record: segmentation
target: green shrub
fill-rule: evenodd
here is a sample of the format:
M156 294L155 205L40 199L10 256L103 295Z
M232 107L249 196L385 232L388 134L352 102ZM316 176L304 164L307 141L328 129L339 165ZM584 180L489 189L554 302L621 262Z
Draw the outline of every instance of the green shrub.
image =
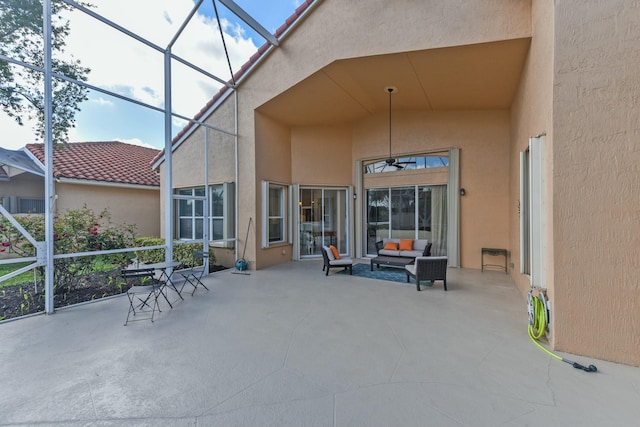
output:
M202 243L189 243L185 244L173 245L173 259L181 263L183 267L191 267L202 264L201 260L194 259L193 252L202 250ZM164 262L165 258L165 251L163 247L162 249L139 250L135 253L137 260L141 263L155 263ZM165 245L165 240L161 238L151 237L142 237L134 240L137 247ZM213 265L216 261L213 249L209 248L209 263Z
M147 264L150 263L155 263L164 262L165 258L165 248L160 249L140 250L135 250L135 256L138 262ZM137 247L165 245L165 239L154 237L140 237L135 239L134 245Z
M133 246L135 235L135 225L124 226L113 224L108 209L96 214L90 209L85 207L81 209L68 211L63 216L54 216L54 254L63 254L127 248ZM54 263L54 287L56 291L75 286L85 279L86 275L94 271L96 265L103 269L107 265L120 264L124 265L131 258L132 253L117 253L92 257L88 256L56 259ZM0 241L2 245L1 250L15 253L24 257L35 256L35 249L26 239L6 218L2 217L0 221ZM43 215L29 215L16 218L20 225L38 241L43 241L45 237L45 220Z

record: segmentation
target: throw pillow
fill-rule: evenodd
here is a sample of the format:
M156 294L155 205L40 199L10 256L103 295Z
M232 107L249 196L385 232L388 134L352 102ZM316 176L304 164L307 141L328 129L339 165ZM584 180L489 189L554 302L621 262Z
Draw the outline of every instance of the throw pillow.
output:
M394 242L387 242L384 247L385 250L398 250L398 243Z
M338 260L340 259L340 255L339 252L335 246L331 245L330 244L330 249L334 256L336 260Z
M400 250L403 251L412 251L413 249L413 240L411 239L401 239L400 242Z

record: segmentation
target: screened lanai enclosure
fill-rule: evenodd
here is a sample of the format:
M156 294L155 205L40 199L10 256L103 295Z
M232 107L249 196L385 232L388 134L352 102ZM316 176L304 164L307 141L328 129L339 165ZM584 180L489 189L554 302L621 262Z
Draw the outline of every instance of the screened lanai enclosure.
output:
M54 270L64 262L71 266L65 270L74 272L73 262L83 259L102 260L120 254L130 263L134 254L163 249L165 261L171 261L178 244L197 244L207 251L210 242L234 249L237 221L222 224L216 218L221 214L220 189L208 184L209 140L225 140L231 152L237 152L237 126L225 129L191 117L193 112L222 92L224 98L234 100L239 68L256 49L253 45L244 48L238 34L264 42L267 48L277 48L279 41L252 16L232 0L199 0L172 4L171 14L159 15L152 10L155 2L147 2L143 5L126 3L131 12L126 23L115 21L111 2L96 1L92 4L63 0L42 0L42 32L33 36L41 48L41 56L26 60L18 48L0 50L0 60L19 74L35 76L32 81L41 81L43 133L45 160L35 172L45 178L41 209L42 228L35 234L25 215L9 211L8 201L0 206L3 240L0 287L27 274L35 292L44 290L44 312L52 314L57 307L53 295L60 284L55 284ZM55 128L60 110L56 103L60 91L71 87L84 92L90 101L85 108L91 109L91 102L113 104L128 114L141 116L138 128L140 132L153 128L158 141L162 141L165 169L163 193L161 197L165 220L163 227L164 243L136 247L131 239L114 249L102 250L100 244L84 252L70 252L58 243L68 236L56 235L56 180L54 176L54 150L65 143L56 140ZM172 184L172 142L177 132L192 123L205 130L202 150L197 156L201 163L192 165L193 169L202 171L200 183L193 183L203 191L174 191ZM81 52L62 52L53 45L55 33L68 22L69 36L84 40L83 46L89 51L108 58L107 69L93 68L86 78L75 78L66 74L60 64L71 55L74 60L90 62L90 56L83 57ZM133 80L136 67L144 67L142 90L137 92L124 89L107 76L123 71ZM227 186L225 203L235 204L237 188ZM88 126L120 126L110 116ZM191 222L187 211L197 206L197 215L208 220ZM92 231L87 227L89 237L102 233L103 224L96 223ZM28 285L20 286L20 295L29 304ZM138 28L138 24L156 17L157 25ZM195 55L187 46L204 46L204 54ZM16 164L1 160L11 172ZM4 19L18 11L4 10ZM194 84L190 92L184 88L187 82ZM236 206L229 206L229 212L237 212ZM39 139L34 136L24 143L30 143ZM20 306L24 314L25 302ZM40 10L31 10L37 16ZM237 173L237 155L234 166ZM203 25L209 30L201 32Z

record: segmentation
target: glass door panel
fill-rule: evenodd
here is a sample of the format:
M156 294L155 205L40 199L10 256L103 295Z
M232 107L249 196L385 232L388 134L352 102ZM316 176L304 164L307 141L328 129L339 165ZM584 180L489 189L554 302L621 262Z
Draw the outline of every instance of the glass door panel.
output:
M329 189L325 189L323 200L323 239L325 246L333 245L338 249L341 254L348 252L347 243L347 217L346 190Z
M426 239L432 242L432 231L431 218L432 214L431 209L431 186L422 186L418 188L418 239Z
M392 188L391 191L391 238L408 239L414 239L416 234L415 217L415 186L410 187Z
M367 191L367 230L366 253L376 255L376 250L375 243L383 238L389 238L389 189L371 189Z
M342 253L347 253L347 213L346 190L340 189L301 189L299 205L300 223L299 231L300 235L300 257L321 255L322 245L334 245Z
M320 254L318 246L318 236L321 235L321 215L316 207L317 203L321 196L321 191L313 189L301 189L299 205L300 213L300 256Z
M376 255L375 242L386 238L415 239L426 239L432 243L432 255L447 255L447 189L446 185L434 185L430 186L420 186L367 189L367 219L366 254L370 256Z

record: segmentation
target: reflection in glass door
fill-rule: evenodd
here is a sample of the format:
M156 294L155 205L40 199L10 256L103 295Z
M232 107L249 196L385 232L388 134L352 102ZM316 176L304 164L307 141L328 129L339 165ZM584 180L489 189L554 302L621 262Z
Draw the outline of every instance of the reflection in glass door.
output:
M300 192L299 206L300 224L299 230L300 236L300 257L319 256L323 245L334 245L342 253L346 254L348 250L347 245L347 210L346 189L302 188Z

